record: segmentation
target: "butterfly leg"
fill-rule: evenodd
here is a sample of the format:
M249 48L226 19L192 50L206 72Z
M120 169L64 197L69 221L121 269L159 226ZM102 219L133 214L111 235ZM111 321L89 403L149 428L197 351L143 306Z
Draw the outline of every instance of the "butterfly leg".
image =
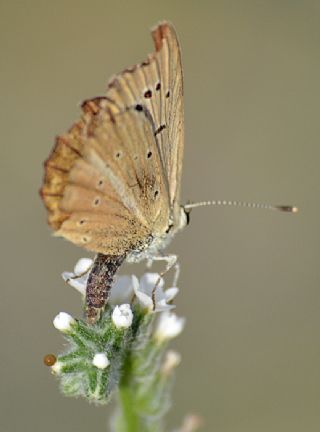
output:
M178 262L178 257L179 256L171 254L173 255L162 255L154 256L152 257L152 261L165 261L167 264L165 269L160 273L160 277L162 277L166 275L173 267L175 271L173 278L173 286L177 286L178 278L179 280L180 270L180 265ZM158 286L159 282L157 282Z
M166 261L167 264L165 270L163 270L160 274L158 279L153 289L152 295L153 305L155 310L155 306L156 308L155 295L156 289L160 282L161 278L173 268L175 269L175 272L173 280L173 286L176 287L180 272L180 265L177 261L178 259L177 255L171 255L158 256L154 256L150 259L153 261Z
M173 286L176 287L177 285L180 274L180 264L176 259L176 262L174 266L175 266L175 272L173 280Z
M151 258L147 258L146 267L148 269L150 269L151 268L153 263L153 259Z
M118 256L108 255L104 255L99 253L96 257L88 278L86 290L86 314L87 322L91 324L95 324L99 318L101 313L107 302L109 297L109 293L113 282L114 276L116 272L124 260L125 255Z
M64 281L67 283L69 283L70 280L76 280L81 278L87 274L92 270L94 263L92 263L88 269L79 274L72 276L71 276Z
M157 256L153 256L150 261L165 261L166 263L166 268L160 273L160 277L162 277L167 273L168 273L173 267L175 271L173 279L173 286L176 286L177 284L180 273L180 264L178 263L178 259L177 255L171 254L172 255L168 255L160 256L162 255ZM157 282L156 286L160 283L160 278Z

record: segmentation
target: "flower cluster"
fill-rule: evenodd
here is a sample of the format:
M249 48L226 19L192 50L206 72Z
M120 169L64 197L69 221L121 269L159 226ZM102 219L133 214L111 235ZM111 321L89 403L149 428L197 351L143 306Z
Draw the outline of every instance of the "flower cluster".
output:
M62 391L68 396L81 396L97 403L106 403L115 389L119 389L120 396L124 391L133 399L131 409L139 405L140 419L144 417L141 412L145 413L145 418L148 423L159 416L159 411L164 412L168 407L169 400L168 393L173 371L180 362L180 355L172 350L167 351L167 342L179 335L184 328L185 320L177 316L172 310L175 306L171 303L179 291L177 287L164 288L164 280L156 273L146 273L139 279L135 276L120 276L115 279L107 305L96 325L88 325L85 321L75 318L64 312L60 312L53 320L54 327L60 331L68 342L67 350L57 358L54 364L50 364L52 372L60 379ZM61 275L65 281L84 296L89 273L93 263L92 259L81 258L75 266L73 272L65 272Z
M111 305L118 305L130 303L134 294L140 306L145 310L149 312L158 312L167 311L176 307L170 303L178 293L178 287L173 287L169 288L164 291L164 280L156 273L145 273L139 281L135 275L129 276L124 276L116 277L108 303ZM73 287L83 295L85 295L87 282L90 270L93 264L93 260L86 258L82 258L76 264L73 272L63 272L62 277L69 285ZM153 292L155 287L155 292Z

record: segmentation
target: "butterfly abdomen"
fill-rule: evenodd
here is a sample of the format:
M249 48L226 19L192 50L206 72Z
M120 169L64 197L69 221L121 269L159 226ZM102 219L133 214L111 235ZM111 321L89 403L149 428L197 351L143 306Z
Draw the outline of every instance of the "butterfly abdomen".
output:
M117 256L98 254L95 260L91 271L89 275L86 290L86 316L89 323L94 324L99 318L100 314L107 302L109 297L109 293L112 285L115 274L125 258L125 255Z

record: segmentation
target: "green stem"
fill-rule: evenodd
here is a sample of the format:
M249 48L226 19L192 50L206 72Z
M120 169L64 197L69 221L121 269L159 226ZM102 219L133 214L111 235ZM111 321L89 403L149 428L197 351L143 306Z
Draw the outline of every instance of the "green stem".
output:
M152 323L154 317L145 316L139 323L138 331L135 335L135 343L128 351L122 367L122 376L119 384L118 399L118 406L117 415L113 424L115 432L159 432L163 430L162 425L163 417L169 407L171 384L171 378L163 376L160 367L165 349L166 344L159 344L151 337Z
M135 411L135 404L133 398L132 392L128 386L120 386L119 391L119 400L121 407L121 413L119 418L118 416L118 422L117 426L118 426L117 432L141 432L139 425L140 422L137 414Z
M115 430L117 432L161 432L161 417L152 419L145 416L146 413L140 412L136 402L135 391L131 391L133 390L127 386L120 386L119 391L119 398L118 400L120 408L117 418L116 417Z

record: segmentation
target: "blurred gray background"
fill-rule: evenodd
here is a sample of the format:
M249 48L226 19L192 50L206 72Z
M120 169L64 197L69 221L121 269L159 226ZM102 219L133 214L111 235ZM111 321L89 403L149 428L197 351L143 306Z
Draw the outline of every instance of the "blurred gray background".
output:
M182 336L173 344L182 354L183 362L177 373L173 407L168 418L169 427L177 426L187 412L197 412L205 419L204 431L231 432L315 432L320 430L320 348L319 191L320 9L319 1L272 0L206 1L59 1L52 2L31 0L0 3L1 183L1 322L1 373L0 432L105 431L112 407L98 408L81 400L67 399L60 394L55 380L42 362L43 354L62 350L63 338L52 326L52 318L61 310L81 316L80 299L77 293L63 283L59 273L72 269L78 257L89 255L63 240L51 237L46 222L46 214L38 194L43 172L42 163L52 147L55 135L64 132L79 116L78 102L86 98L104 94L109 76L143 59L153 48L148 28L166 17L175 24L182 47L185 82L186 138L182 200L231 199L297 204L301 210L296 216L261 210L213 208L195 210L191 216L191 224L168 248L179 254L182 270L176 312L187 317L187 326ZM142 267L126 266L121 273L144 271Z

